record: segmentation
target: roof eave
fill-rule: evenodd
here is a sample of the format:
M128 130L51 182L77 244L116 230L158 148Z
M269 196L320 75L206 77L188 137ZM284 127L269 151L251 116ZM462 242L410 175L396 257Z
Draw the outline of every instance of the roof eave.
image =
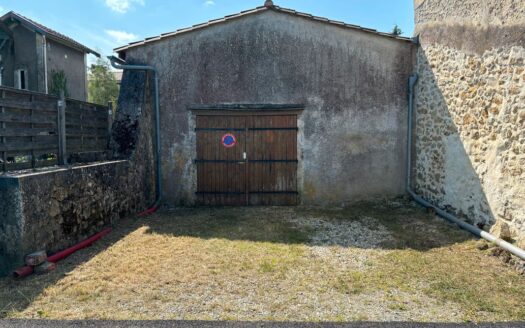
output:
M37 32L39 33L46 36L46 38L48 38L52 40L68 47L76 50L86 54L92 54L99 58L102 56L97 52L91 49L84 46L80 47L73 44L72 43L57 37L48 33L43 33Z
M53 34L51 34L37 26L31 22L12 11L11 11L0 17L0 21L4 21L7 17L14 18L21 23L24 27L37 33L43 35L47 38L51 39L64 45L77 50L84 53L91 54L95 55L95 56L100 58L101 56L99 53L77 42L73 43L70 41L59 37Z
M134 42L128 44L114 49L115 53L120 53L130 49L157 42L168 38L175 37L180 35L223 23L249 15L263 12L269 10L273 10L277 12L295 16L319 22L333 25L379 36L405 42L413 43L415 41L411 38L398 36L359 26L338 21L331 20L327 18L315 16L307 13L298 12L292 9L283 8L278 6L273 5L267 7L263 6L248 10L243 11L237 14L230 15L203 23L194 25L188 28L183 28L176 31L162 34L158 36L147 38L143 40Z

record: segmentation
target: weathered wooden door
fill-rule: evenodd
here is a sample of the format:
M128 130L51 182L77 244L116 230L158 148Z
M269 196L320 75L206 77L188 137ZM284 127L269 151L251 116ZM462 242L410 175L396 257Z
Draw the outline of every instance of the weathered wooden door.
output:
M197 195L198 203L204 205L296 205L298 201L297 184L297 115L293 114L279 115L228 115L197 115L197 158L195 162L197 166Z

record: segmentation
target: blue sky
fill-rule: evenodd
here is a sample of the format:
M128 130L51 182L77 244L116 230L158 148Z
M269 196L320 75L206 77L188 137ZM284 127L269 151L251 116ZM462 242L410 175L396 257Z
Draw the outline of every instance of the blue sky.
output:
M106 55L111 54L113 48L137 40L197 24L212 19L235 13L262 5L265 0L80 0L0 0L0 10L1 14L13 10L36 21L71 37L81 43ZM273 0L276 5L312 14L380 30L390 32L394 24L398 24L406 36L411 36L414 28L413 9L413 0Z

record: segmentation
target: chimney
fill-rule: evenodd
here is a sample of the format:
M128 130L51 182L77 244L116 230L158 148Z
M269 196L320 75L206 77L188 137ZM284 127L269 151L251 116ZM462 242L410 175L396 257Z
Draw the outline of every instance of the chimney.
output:
M266 0L264 4L265 7L273 7L274 5L273 1L271 0Z

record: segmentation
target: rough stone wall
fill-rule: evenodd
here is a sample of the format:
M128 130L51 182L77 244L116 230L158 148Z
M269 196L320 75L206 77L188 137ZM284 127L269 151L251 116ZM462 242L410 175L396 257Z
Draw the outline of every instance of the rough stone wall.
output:
M428 0L416 2L416 33L420 35L421 46L418 50L416 72L421 76L416 91L416 144L415 187L417 192L434 203L455 213L466 220L488 229L506 239L512 239L525 247L525 27L525 2L518 0Z
M16 179L0 179L0 251L0 276L7 274L9 269L13 268L13 263L19 263L20 260L18 250L21 249L20 230L20 226L24 223L18 218L22 218L21 199L21 192L19 186L19 181Z
M430 22L453 22L486 25L486 24L501 25L521 24L523 21L524 10L522 0L415 0L416 16L415 18L416 24L426 24Z
M196 183L194 114L187 109L190 105L228 103L305 104L305 109L300 118L299 154L299 190L303 204L339 204L374 197L403 195L404 191L406 134L406 81L413 68L413 47L412 43L361 32L272 11L267 11L126 51L126 60L131 63L152 65L158 69L160 75L162 158L165 201L171 205L192 205L195 200ZM121 88L133 88L124 81Z
M136 88L122 93L120 97L113 132L112 142L113 156L122 160L89 165L60 168L52 168L39 172L28 172L0 176L0 276L7 274L17 266L22 264L24 255L39 250L46 250L50 253L66 248L93 234L121 217L143 211L155 202L155 175L152 136L152 106L150 84L143 73L127 73L124 79L137 81Z

